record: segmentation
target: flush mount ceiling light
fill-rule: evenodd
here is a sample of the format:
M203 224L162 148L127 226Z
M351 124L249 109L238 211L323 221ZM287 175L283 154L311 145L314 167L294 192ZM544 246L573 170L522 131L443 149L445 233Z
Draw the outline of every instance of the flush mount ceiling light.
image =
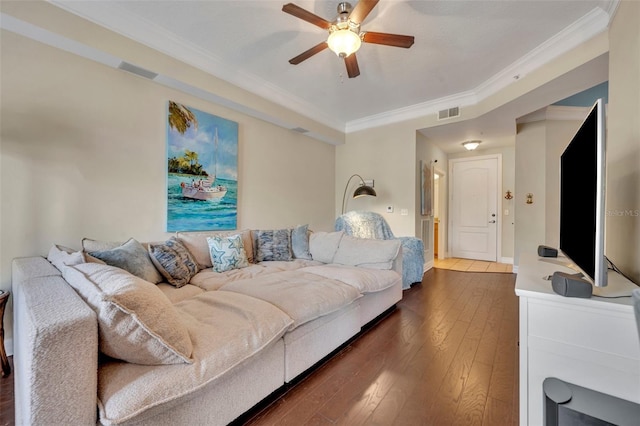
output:
M470 140L472 141L467 141L462 143L463 147L468 150L470 151L474 150L480 145L481 141L479 140Z

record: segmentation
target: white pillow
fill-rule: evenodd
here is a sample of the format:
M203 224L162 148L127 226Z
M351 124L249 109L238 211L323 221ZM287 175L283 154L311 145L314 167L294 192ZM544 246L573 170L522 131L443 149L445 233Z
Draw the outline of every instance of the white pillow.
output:
M401 245L401 240L387 240L358 238L346 235L342 238L332 263L374 269L392 269L394 260L398 255Z
M325 263L333 263L334 257L345 231L338 231L336 232L315 232L311 234L309 241L309 250L313 259Z
M53 245L50 249L47 258L47 260L55 266L58 270L62 271L65 266L70 266L85 263L85 261L83 253L79 251L74 251L71 249L61 246L57 245Z
M92 263L63 267L63 277L79 294L88 305L97 313L98 321L100 350L106 355L132 363L148 365L191 363L192 343L186 326L169 300L156 285L135 276L119 268L103 264Z

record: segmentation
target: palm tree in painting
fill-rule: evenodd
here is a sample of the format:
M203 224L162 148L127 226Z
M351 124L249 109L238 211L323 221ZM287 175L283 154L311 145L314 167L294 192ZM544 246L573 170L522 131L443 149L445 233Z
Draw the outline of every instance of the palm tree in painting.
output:
M198 159L198 153L194 151L192 151L185 149L184 157L188 160L191 167L192 168L193 168L194 164L196 164Z
M168 122L170 126L181 134L184 134L192 125L197 131L198 125L196 115L183 105L169 100L169 111Z

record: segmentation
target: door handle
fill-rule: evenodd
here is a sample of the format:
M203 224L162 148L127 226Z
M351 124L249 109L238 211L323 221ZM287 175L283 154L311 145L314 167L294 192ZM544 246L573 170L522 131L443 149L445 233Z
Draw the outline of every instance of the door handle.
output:
M492 220L490 221L488 222L490 223L496 223L496 220Z

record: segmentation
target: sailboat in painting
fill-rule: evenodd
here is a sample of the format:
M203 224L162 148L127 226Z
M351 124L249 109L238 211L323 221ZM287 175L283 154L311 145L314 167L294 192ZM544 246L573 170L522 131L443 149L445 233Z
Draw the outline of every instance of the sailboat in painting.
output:
M182 196L186 198L205 201L219 199L225 196L227 192L227 188L222 185L216 185L215 183L217 172L217 161L218 139L218 132L216 126L214 140L214 173L208 176L204 179L192 180L192 183L181 183Z

